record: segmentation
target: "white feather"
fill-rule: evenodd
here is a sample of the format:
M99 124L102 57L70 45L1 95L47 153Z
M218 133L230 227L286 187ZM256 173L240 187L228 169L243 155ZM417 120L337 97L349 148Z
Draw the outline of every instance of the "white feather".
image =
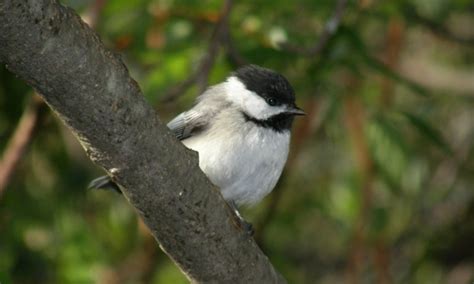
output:
M213 183L220 188L224 198L235 202L239 205L246 204L250 205L256 203L265 197L275 186L281 174L288 155L290 136L290 131L277 132L272 129L260 127L249 121L246 121L237 107L231 107L217 115L209 129L201 134L182 140L185 146L198 152L200 167Z
M245 86L237 77L231 75L224 84L226 92L227 98L230 101L247 113L250 116L260 120L264 120L272 116L287 111L287 106L272 106L268 105L264 98L249 90Z

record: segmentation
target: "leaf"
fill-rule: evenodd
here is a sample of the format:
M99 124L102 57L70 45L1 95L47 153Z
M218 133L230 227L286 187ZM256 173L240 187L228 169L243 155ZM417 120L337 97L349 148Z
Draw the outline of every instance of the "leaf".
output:
M378 115L370 124L367 133L375 165L378 175L385 184L390 192L395 195L400 195L401 191L400 181L405 173L409 157L412 151L404 138L404 136L394 124L388 118L383 115Z
M444 152L448 154L452 154L452 151L450 147L443 137L439 130L420 117L410 113L406 112L401 112L407 119L419 132L423 136L439 148Z
M371 218L370 216L371 222L371 228L372 232L376 235L380 233L387 227L389 219L389 215L386 208L380 207L376 207L371 210Z
M385 136L398 146L401 151L402 151L404 155L410 155L413 150L404 138L404 136L395 123L387 117L382 115L376 117L375 121L380 128L383 132Z
M388 170L382 163L378 161L374 161L374 165L378 175L387 187L387 188L390 192L392 194L395 196L401 196L401 186L399 180L392 177L392 175Z

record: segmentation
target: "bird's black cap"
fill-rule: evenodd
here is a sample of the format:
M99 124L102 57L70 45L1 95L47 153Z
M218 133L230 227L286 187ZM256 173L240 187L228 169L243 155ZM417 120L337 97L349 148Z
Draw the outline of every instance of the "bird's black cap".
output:
M266 100L271 106L280 105L285 105L288 107L287 111L275 115L263 120L257 119L245 113L243 115L246 121L252 122L261 127L273 129L275 131L280 132L289 131L290 129L295 115L302 115L305 113L295 105L295 96L293 88L285 77L278 73L272 70L254 65L248 65L237 70L233 75L239 79L245 86L249 90L254 92Z
M254 92L265 99L270 98L274 98L279 104L294 105L295 101L295 96L293 88L285 77L278 73L272 70L255 65L248 65L237 69L233 75L239 79L246 87L249 90Z

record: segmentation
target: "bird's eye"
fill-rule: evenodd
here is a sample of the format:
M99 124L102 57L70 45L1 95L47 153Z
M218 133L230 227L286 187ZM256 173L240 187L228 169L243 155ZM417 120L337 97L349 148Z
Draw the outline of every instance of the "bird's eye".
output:
M277 100L273 98L267 98L266 100L268 104L268 105L273 106L277 105Z

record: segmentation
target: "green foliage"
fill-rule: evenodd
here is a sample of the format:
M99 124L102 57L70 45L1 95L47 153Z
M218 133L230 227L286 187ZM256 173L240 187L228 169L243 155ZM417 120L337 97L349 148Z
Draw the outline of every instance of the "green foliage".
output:
M471 283L474 278L472 243L474 212L474 144L473 33L472 0L349 1L340 25L319 54L304 54L284 48L280 40L303 50L314 45L321 39L328 21L333 17L337 1L300 1L293 3L279 1L235 1L229 20L229 29L233 47L244 60L277 70L286 76L295 88L298 104L310 114L296 121L290 161L276 192L255 208L245 209L244 214L255 224L258 240L271 261L291 283L342 283L350 277L374 284L385 277L395 283L452 283L459 278ZM0 199L0 283L187 283L186 279L149 236L133 210L119 194L86 190L87 183L102 172L91 164L76 141L52 114L48 113L40 122L32 142ZM107 46L121 55L150 103L156 107L161 118L165 121L190 106L202 86L194 83L174 99L164 102L170 91L199 70L220 14L222 2L215 0L142 0L138 1L106 0L95 28ZM33 91L1 65L0 70L0 151L4 152ZM224 43L218 50L207 80L211 84L222 81L237 64ZM96 1L69 0L64 2L87 18Z
M438 130L418 116L408 113L404 113L405 116L412 125L417 129L419 133L429 141L437 146L448 154L453 154L450 148L443 138Z

